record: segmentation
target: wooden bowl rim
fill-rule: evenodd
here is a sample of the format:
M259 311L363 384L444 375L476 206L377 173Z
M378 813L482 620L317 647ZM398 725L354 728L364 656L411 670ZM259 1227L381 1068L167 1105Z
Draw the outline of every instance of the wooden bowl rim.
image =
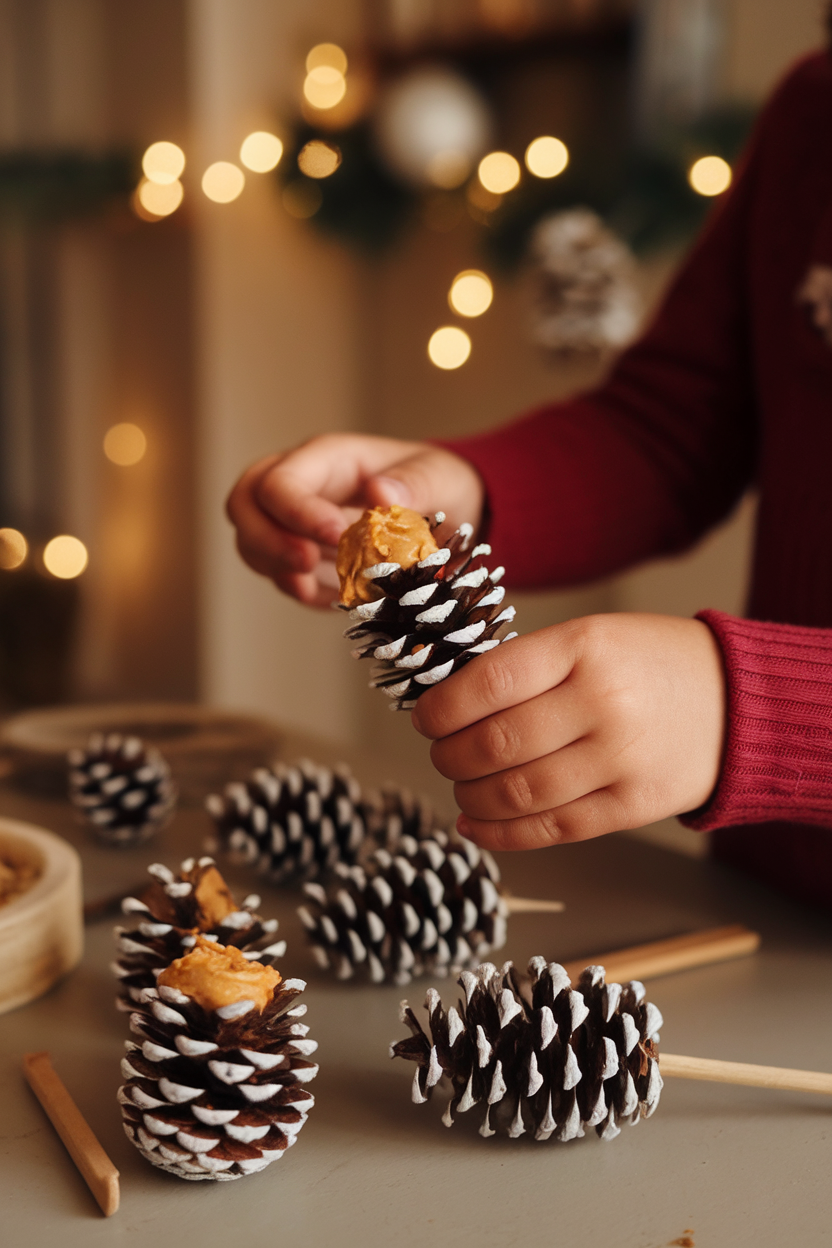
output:
M37 851L43 863L42 874L32 887L15 899L0 906L0 939L6 929L16 925L28 911L39 909L49 904L53 896L64 884L67 878L81 873L81 860L77 852L67 841L46 829L23 821L0 816L0 846L5 842L21 842Z

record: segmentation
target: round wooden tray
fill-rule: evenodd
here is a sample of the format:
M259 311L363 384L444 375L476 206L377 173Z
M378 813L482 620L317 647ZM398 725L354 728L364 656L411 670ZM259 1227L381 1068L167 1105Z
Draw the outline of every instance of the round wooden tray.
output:
M183 803L200 803L208 793L232 779L240 779L254 767L270 763L279 749L281 734L277 726L265 719L193 704L161 703L112 703L47 708L20 713L0 723L0 748L5 752L11 774L28 790L58 796L66 793L66 752L71 748L84 745L95 730L137 736L160 750L170 765Z
M0 1015L39 997L79 962L83 949L83 919L80 857L68 843L45 829L16 820L0 818L0 854L14 861L32 863L41 874L35 883L22 895L0 906Z

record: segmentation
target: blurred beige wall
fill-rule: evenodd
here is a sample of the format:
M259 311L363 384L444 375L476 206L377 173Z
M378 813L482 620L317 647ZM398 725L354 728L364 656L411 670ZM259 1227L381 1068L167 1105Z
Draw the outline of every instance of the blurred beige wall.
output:
M264 711L337 740L360 739L378 753L380 764L402 776L428 777L427 751L404 716L390 716L385 700L365 688L346 656L338 619L313 614L286 601L238 562L220 509L222 497L240 469L252 459L326 429L359 428L400 436L453 435L504 421L529 406L591 385L599 375L598 363L551 364L527 342L523 281L497 281L494 307L471 328L474 347L470 362L456 373L442 373L428 364L424 347L431 331L448 318L446 295L454 273L483 263L465 226L443 236L418 227L387 261L363 266L286 216L264 183L227 208L201 203L198 223L202 476L203 692L209 700ZM201 162L233 157L247 130L271 123L273 108L296 92L303 51L319 39L348 40L359 6L312 0L278 5L263 0L192 0L195 139ZM754 505L745 502L731 522L686 558L651 565L610 582L564 594L515 595L523 631L595 609L692 612L705 605L740 611L743 599ZM726 89L730 95L759 99L794 56L821 40L818 0L728 0L730 40L726 60ZM646 265L641 277L647 303L654 303L673 270L674 256Z

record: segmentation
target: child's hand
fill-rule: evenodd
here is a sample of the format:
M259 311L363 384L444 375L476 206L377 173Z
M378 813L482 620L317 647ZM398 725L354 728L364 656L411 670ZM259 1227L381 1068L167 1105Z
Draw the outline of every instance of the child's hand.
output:
M227 500L227 512L237 531L237 547L244 560L256 571L272 579L286 593L309 605L330 606L338 584L334 566L335 549L342 532L366 507L399 504L429 515L443 509L454 526L465 520L479 527L485 491L476 469L452 452L423 443L360 435L338 434L318 437L286 453L274 455L251 466L240 479Z
M528 849L589 838L696 809L707 801L717 783L723 745L726 697L721 654L708 626L697 620L646 614L610 614L581 618L514 639L480 657L420 697L412 718L417 730L433 740L430 757L441 774L455 781L455 795L462 812L457 825L462 834L491 849Z

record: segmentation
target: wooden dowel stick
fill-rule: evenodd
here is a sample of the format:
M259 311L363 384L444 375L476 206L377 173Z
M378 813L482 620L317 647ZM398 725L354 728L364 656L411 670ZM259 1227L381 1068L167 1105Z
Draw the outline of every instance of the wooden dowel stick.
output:
M732 925L692 933L564 963L565 968L571 979L576 979L587 965L604 965L608 982L625 982L632 979L642 980L698 966L708 965L754 953L760 946L760 935L741 925Z
M52 1066L49 1052L24 1054L23 1065L25 1077L56 1130L105 1215L110 1216L118 1210L120 1197L119 1173L104 1150Z
M502 898L506 904L510 914L527 913L558 913L564 910L566 905L561 901L542 899L534 899L517 897L505 893Z
M662 1075L704 1081L777 1089L812 1092L832 1095L832 1074L777 1067L762 1066L719 1060L660 1053L659 1058L659 1068Z

